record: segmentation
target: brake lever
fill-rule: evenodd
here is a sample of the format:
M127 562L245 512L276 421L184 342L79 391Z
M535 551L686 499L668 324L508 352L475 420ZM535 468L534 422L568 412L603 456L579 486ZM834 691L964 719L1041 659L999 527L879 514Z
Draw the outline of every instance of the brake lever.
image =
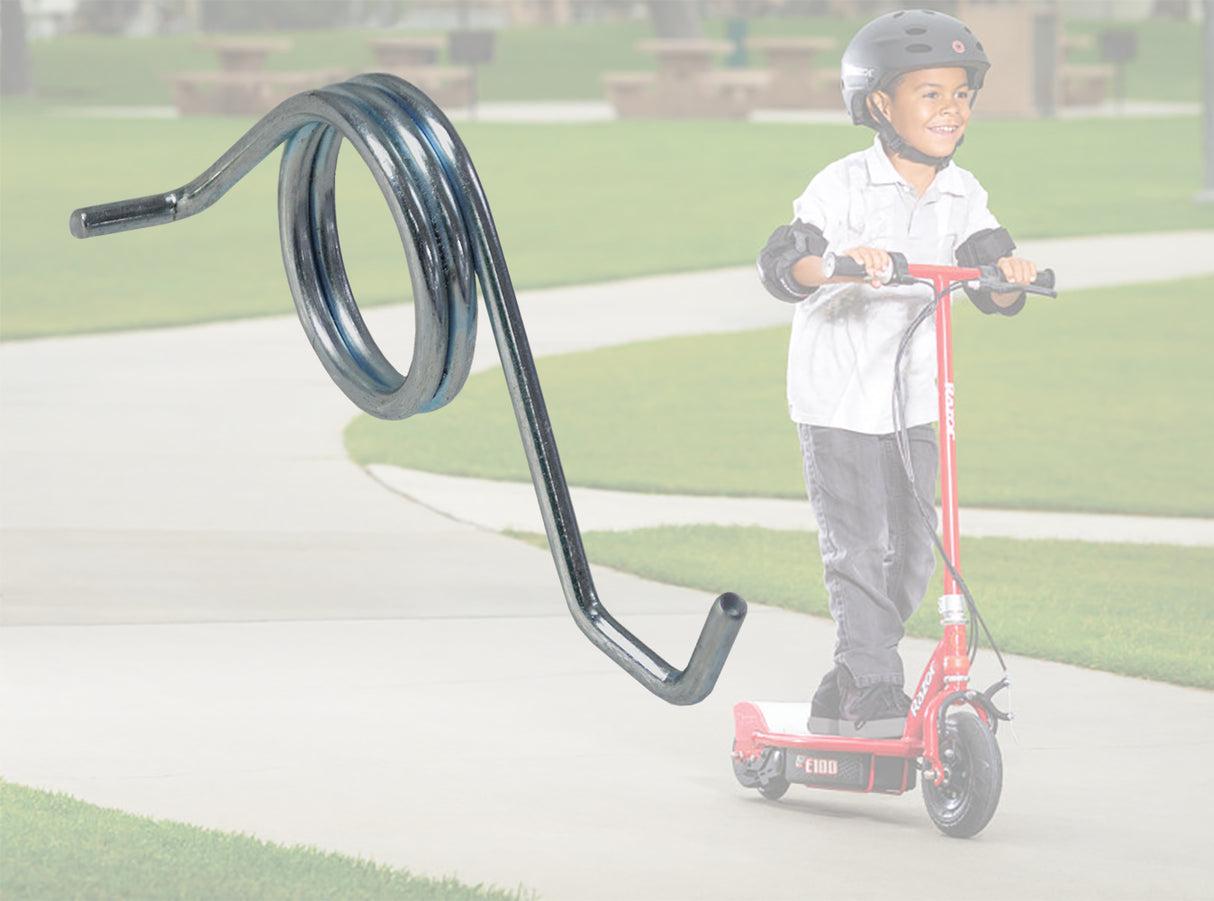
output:
M1054 287L1054 272L1049 269L1040 270L1034 283L1016 283L1007 281L996 266L982 266L978 268L982 274L980 278L967 283L969 287L976 290L985 289L998 293L1009 293L1013 291L1021 291L1031 294L1053 298L1058 296Z

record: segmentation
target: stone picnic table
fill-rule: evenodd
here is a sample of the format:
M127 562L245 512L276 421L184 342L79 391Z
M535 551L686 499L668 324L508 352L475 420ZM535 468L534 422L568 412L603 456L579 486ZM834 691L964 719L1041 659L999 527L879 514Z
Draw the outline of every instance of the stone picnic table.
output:
M265 63L271 55L289 50L292 42L285 39L209 38L198 42L197 46L216 53L220 69L171 73L163 77L171 86L174 104L182 115L263 115L290 95L346 78L350 70L341 68L295 71L265 70Z
M771 74L770 83L757 99L758 105L768 108L809 108L832 107L841 105L838 86L839 72L838 67L820 68L815 63L822 52L832 50L837 44L833 38L807 36L803 37L786 37L754 38L747 41L747 48L763 55Z
M474 71L469 67L440 65L442 53L447 46L447 39L440 37L415 36L411 37L385 37L369 39L367 45L376 59L376 71L395 75L413 84L429 96L436 104L445 109L470 107L475 97Z
M438 64L439 58L446 42L441 37L390 37L370 39L366 42L376 60L376 64L386 71L404 68L434 66Z
M610 72L603 75L609 99L618 115L625 117L743 117L754 107L754 98L767 84L770 73L754 70L716 68L716 60L734 49L733 42L701 39L649 39L638 42L637 50L653 55L657 62L657 72Z
M270 54L289 51L292 42L285 39L265 39L215 38L199 41L197 47L213 51L219 58L220 70L226 72L249 72L262 71Z

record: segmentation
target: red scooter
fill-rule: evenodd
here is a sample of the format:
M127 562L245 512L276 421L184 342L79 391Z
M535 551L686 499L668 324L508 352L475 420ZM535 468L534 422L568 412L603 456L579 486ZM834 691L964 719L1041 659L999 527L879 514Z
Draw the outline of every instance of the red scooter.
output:
M935 825L949 837L971 837L987 826L999 802L1002 783L1002 761L995 735L998 722L1011 716L995 707L994 696L1009 685L1007 674L984 692L969 688L969 671L978 642L968 629L969 615L985 628L958 569L959 551L955 401L953 375L951 295L960 287L1006 291L1012 287L1053 298L1054 275L1043 269L1033 284L1010 286L995 267L973 268L908 264L903 255L892 253L891 284L931 284L936 296L909 326L901 346L904 350L918 326L935 314L936 325L940 436L941 537L932 535L945 562L944 593L938 603L944 635L927 663L914 693L901 739L867 739L811 734L807 730L810 703L740 702L735 707L734 773L741 784L774 801L782 797L792 783L835 790L900 794L915 787L916 775L921 773L925 806ZM865 268L850 258L828 254L824 260L825 276L866 277ZM900 380L895 379L894 426L903 435Z

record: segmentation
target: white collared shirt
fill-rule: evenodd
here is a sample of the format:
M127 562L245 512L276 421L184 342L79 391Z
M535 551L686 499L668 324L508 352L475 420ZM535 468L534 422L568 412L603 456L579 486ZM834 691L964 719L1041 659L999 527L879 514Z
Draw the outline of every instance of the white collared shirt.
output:
M796 422L882 435L894 431L891 406L897 348L910 322L932 295L926 286L872 288L868 283L827 284L796 305L790 342L787 381L790 416ZM829 165L816 176L794 204L795 218L821 229L831 251L839 253L860 245L901 252L913 263L954 265L956 247L977 231L1000 226L987 207L987 194L971 173L951 163L938 173L923 197L897 173L877 137L872 146ZM903 358L907 427L937 420L934 322L921 324Z

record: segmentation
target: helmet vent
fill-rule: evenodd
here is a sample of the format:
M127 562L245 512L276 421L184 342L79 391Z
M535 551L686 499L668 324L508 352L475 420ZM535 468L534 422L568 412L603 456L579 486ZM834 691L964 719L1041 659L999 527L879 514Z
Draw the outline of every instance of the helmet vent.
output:
M932 51L931 45L920 43L915 43L907 46L906 49L908 53L928 53Z
M909 27L905 29L905 32L910 35L921 35L926 33L927 29L920 27L916 26L914 27Z

